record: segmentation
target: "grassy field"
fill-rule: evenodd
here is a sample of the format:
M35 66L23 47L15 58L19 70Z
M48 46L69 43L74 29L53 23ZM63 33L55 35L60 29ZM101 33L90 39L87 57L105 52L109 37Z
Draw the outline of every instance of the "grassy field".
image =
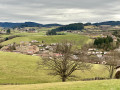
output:
M58 28L60 26L57 26L53 27L49 28L51 27L47 28L48 27L41 27L41 28L37 30L39 31L46 31Z
M38 28L40 27L26 27L23 29L28 29L33 28L37 30L38 31L40 31L38 33L34 33L20 32L21 31L11 29L11 34L8 35L4 34L0 35L1 38L10 37L8 36L17 35L24 35L28 36L33 35L45 35L46 33L46 31L51 30L56 28L58 27L53 27L49 28L45 27ZM1 29L1 28L0 27L0 29Z
M42 59L39 58L41 57L25 55L16 53L6 52L0 52L0 84L33 84L44 83L59 82L61 81L59 77L57 76L52 76L47 74L51 71L47 70L43 70L43 68L42 68L38 70L37 67L37 61ZM43 40L46 44L55 43L59 42L63 40L66 40L75 41L77 45L81 47L84 44L92 41L89 37L81 35L74 34L68 33L65 35L46 36L45 36L45 31L43 31L39 33L16 33L13 35L22 35L22 37L17 37L13 39L6 41L1 44L5 45L10 44L14 42L18 43L19 45L20 41L25 41L38 40L40 43ZM89 78L102 77L106 77L108 76L108 72L105 70L105 66L101 65L93 65L92 69L91 70L87 70L83 72L84 71L79 71L79 70L74 72L73 75L77 76L74 78L70 78L66 81L80 81L82 79ZM2 36L5 37L7 36ZM104 74L103 72L104 70Z
M61 83L63 82L57 83L53 83L39 84L23 85L2 85L0 86L0 90L120 90L120 80L103 80L101 81L85 81L73 82L69 82Z
M14 42L18 43L18 44L22 41L27 41L38 40L40 42L43 40L46 44L55 43L65 40L75 41L77 45L81 46L82 45L86 43L91 41L92 40L88 38L90 37L75 34L60 35L50 36L45 36L37 33L35 34L30 33L32 34L24 33L25 34L22 33L21 35L26 35L22 37L17 37L13 39L6 41L2 43L1 44L5 45L10 44Z
M61 81L59 77L57 76L52 76L47 74L51 71L47 70L43 70L42 66L38 71L37 66L38 59L39 60L41 60L40 57L34 56L25 55L16 53L6 52L0 52L0 58L1 56L0 61L0 84L31 84L42 83L59 82ZM87 70L83 72L84 71L76 71L72 74L76 76L75 78L69 78L68 82L69 81L78 81L85 78L103 77L107 77L108 75L107 70L106 72L103 65L93 65L93 68L90 70L89 71ZM104 74L103 72L104 70Z
M4 84L7 83L15 83L13 84L17 83L19 84L22 83L22 84L29 83L44 83L57 81L58 80L53 78L55 77L47 75L46 71L47 72L48 71L41 70L37 70L37 62L40 58L39 57L26 55L14 53L6 52L0 52L0 58L1 56L0 61L0 83Z

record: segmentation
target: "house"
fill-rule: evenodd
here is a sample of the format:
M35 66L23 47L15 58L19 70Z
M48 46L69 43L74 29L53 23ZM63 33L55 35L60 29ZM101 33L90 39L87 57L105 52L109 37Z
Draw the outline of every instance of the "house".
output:
M33 33L37 33L37 30L33 28L28 28L30 29L25 29L26 32Z
M97 49L93 48L89 48L87 54L90 55L96 55L96 53Z
M45 50L48 50L53 51L53 47L51 46L47 46L46 45Z
M56 43L51 43L50 46L56 46L58 44Z
M97 57L102 58L103 55L101 54L97 54Z
M89 48L88 51L95 51L97 49L93 48Z
M101 25L98 27L102 30L107 30L111 28L113 26L109 25Z
M53 47L49 46L46 46L45 49L48 50Z
M26 41L21 41L20 44L20 46L30 46L32 44Z
M40 41L34 40L32 40L31 43L38 43Z
M31 45L31 44L26 42L22 42L19 46L16 47L16 51L18 51L22 53L28 54L32 54L31 55L39 52L39 47L35 45Z
M34 54L39 52L39 47L38 47L35 45L31 46L28 46L27 49L27 53L30 54Z
M45 49L43 48L41 49L39 50L41 51L45 51Z
M37 46L41 47L45 47L47 45L43 44L41 44Z

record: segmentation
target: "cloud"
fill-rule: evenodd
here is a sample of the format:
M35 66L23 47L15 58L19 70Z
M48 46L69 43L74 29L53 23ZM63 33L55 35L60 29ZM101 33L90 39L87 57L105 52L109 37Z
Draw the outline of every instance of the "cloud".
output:
M96 22L112 20L119 20L120 18L120 7L119 5L120 1L118 0L0 0L0 21L5 22L20 22L29 21L33 21L45 24L46 23L58 23L65 24L77 22Z

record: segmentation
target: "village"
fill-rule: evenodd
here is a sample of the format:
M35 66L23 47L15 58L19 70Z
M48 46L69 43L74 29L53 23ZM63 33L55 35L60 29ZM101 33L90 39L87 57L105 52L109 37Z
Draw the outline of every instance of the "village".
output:
M31 40L33 41L28 42L30 41L22 41L18 44L15 43L15 42L11 44L6 45L1 48L0 51L9 52L21 53L22 54L34 56L49 57L54 56L58 56L58 57L62 55L63 54L58 53L57 54L55 50L54 52L54 47L55 49L58 43L56 43L46 44L43 40L40 42L36 40ZM100 50L96 48L88 48L86 52L85 53L86 55L91 56L95 56L99 58L99 59L103 59L102 58L107 56L110 52L111 51L106 51ZM97 62L93 60L91 63L98 64L105 64L108 63L103 60L98 60ZM112 37L114 42L116 43L117 41L117 37L115 37L115 36L111 34L111 38ZM77 55L75 55L71 56L75 59L77 59ZM120 51L120 48L118 48L114 50L119 51ZM101 37L108 37L104 35L105 36L101 35ZM91 38L94 39L96 38Z
M12 52L20 53L29 55L44 56L51 54L54 54L55 56L55 53L53 53L53 49L55 45L56 47L56 43L52 43L49 45L47 45L43 43L45 41L41 41L41 44L38 44L40 43L36 40L33 40L29 42L25 41L21 41L20 44L17 44L15 43L7 45L2 48L1 47L1 51Z
M6 45L1 48L0 51L9 52L21 53L23 54L35 56L39 56L43 57L50 56L48 57L53 56L61 56L61 54L55 52L54 49L56 47L57 43L54 43L46 44L44 40L39 41L35 40L31 40L33 41L22 41L17 44L18 43L14 42L11 44ZM104 38L106 38L108 36L112 37L114 43L116 43L118 39L115 35L112 34L114 29L117 30L119 30L120 28L120 26L103 25L98 26L92 25L88 25L90 26L85 26L83 30L82 31L76 30L72 31L70 30L64 31L65 34L70 33L78 35L83 35L87 36L94 41L95 39L99 37ZM86 55L91 56L95 56L99 58L102 58L106 56L110 53L110 51L106 51L100 50L96 48L91 48L91 47L87 49L86 54ZM14 31L17 31L19 33L38 33L40 28L41 27L35 28L37 27L28 27L30 28L26 27L28 28L14 28L13 32ZM92 63L98 64L102 63L101 64L107 63L104 60L100 61L93 61ZM7 33L7 29L3 28L3 30L2 28L0 32L1 34L5 34ZM74 59L78 57L75 55L72 56ZM116 50L116 51L120 51L118 47Z

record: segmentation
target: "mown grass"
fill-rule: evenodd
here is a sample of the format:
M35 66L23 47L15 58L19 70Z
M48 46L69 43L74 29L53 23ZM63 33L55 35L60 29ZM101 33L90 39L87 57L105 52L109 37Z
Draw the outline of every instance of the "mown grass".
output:
M37 62L42 59L39 58L41 57L26 55L16 53L6 52L0 52L0 84L31 84L42 83L59 82L61 81L59 77L57 76L52 76L47 74L52 71L47 70L43 70L43 67L41 67L38 71L37 66ZM79 71L79 70L74 72L73 75L74 77L74 75L77 77L72 78L72 77L67 80L70 81L78 81L82 79L88 78L103 77L107 77L108 75L107 70L106 72L103 65L93 65L93 68L90 70L89 71L87 70L83 72L84 71Z
M54 83L40 84L23 85L2 85L0 86L0 90L120 90L120 80L101 80L99 81L85 81L73 82L69 82L61 83L63 82L58 83Z

